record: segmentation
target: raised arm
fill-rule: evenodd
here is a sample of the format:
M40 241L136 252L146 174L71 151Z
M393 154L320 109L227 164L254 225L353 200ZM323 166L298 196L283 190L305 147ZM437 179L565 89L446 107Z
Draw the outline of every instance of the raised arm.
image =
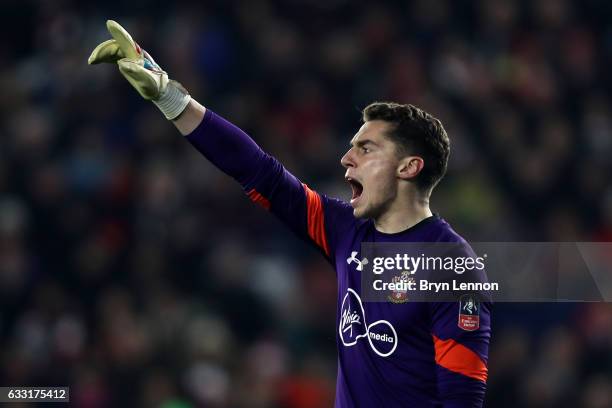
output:
M98 45L89 57L88 64L116 63L121 73L143 98L152 101L198 151L220 169L238 181L250 199L273 213L301 237L314 244L332 262L332 246L340 226L353 221L352 210L346 203L320 195L301 182L289 172L273 157L264 152L244 131L195 101L180 83L169 79L167 74L132 38L118 23L108 20L107 27L113 38ZM326 218L335 221L326 223Z

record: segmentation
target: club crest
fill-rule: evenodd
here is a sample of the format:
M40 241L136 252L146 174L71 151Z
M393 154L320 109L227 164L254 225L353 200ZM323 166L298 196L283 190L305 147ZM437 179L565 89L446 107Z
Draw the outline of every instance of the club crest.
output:
M408 292L405 288L404 290L399 289L397 290L393 290L391 294L386 298L393 303L404 303L408 301ZM414 278L408 276L409 272L407 271L403 271L400 276L393 277L392 282L395 283L403 283L401 282L407 283L414 280Z

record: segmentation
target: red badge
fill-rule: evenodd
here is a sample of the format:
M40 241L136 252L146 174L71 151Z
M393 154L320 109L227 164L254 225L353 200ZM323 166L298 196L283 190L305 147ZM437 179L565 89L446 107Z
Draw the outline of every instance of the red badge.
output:
M474 331L479 329L479 316L480 304L474 295L469 294L461 296L459 303L459 308L458 327L466 331Z

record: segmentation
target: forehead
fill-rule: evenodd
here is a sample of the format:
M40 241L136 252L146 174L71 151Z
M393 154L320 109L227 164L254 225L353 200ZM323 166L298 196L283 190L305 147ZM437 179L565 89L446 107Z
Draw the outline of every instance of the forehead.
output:
M375 120L371 121L366 121L360 128L350 141L351 145L354 145L360 142L369 141L379 144L383 144L389 141L385 134L389 129L391 125L387 122L379 120Z

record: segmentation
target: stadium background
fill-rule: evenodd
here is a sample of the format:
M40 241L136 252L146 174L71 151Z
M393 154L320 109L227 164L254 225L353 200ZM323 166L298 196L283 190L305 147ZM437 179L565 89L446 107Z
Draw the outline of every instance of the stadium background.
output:
M315 407L332 405L336 369L334 272L317 254L244 197L239 187L201 158L151 104L143 102L112 66L87 67L89 51L108 36L103 22L110 17L122 23L174 78L180 80L201 102L240 125L305 182L325 193L348 196L339 159L360 123L359 110L375 99L411 102L429 110L443 121L453 141L448 175L433 197L432 206L471 241L612 241L612 126L611 105L612 11L607 1L435 1L360 3L343 0L227 2L100 1L96 2L4 0L1 7L0 78L0 385L71 385L73 406L250 407ZM609 304L498 304L494 314L487 407L570 407L603 408L612 406L612 309Z

